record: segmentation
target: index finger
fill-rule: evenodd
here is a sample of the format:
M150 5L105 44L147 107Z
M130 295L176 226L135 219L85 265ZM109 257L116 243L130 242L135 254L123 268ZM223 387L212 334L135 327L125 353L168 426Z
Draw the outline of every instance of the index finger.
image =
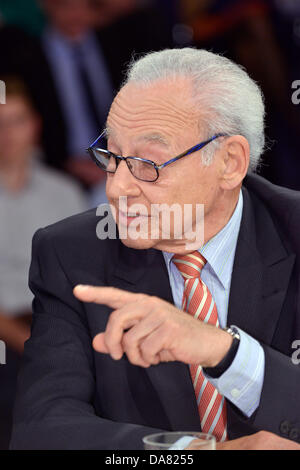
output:
M80 300L84 302L91 302L99 304L103 304L115 309L120 308L128 303L134 302L137 298L138 294L112 287L100 287L85 285L77 285L73 290L74 295Z

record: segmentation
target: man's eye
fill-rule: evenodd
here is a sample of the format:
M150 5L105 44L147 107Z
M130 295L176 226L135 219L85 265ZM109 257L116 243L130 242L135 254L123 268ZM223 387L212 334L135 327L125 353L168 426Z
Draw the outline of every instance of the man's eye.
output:
M115 155L120 155L121 157L122 153L121 151L120 153L120 151L116 146L110 145L112 146L108 146L107 150Z

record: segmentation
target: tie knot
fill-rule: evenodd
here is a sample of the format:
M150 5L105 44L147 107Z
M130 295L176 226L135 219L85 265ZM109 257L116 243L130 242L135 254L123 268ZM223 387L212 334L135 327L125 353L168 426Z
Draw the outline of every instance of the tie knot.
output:
M183 277L184 279L199 278L201 274L201 271L205 264L207 260L197 251L184 255L174 255L172 259L173 262Z

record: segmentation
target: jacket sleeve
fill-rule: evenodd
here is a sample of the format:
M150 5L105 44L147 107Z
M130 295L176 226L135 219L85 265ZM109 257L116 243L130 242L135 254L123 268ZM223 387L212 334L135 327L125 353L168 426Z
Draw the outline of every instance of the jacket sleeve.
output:
M262 390L258 407L251 417L247 419L236 406L230 405L230 414L228 417L230 421L230 438L232 439L245 435L264 430L275 433L280 436L300 443L300 408L299 404L300 384L300 366L297 360L293 362L292 357L287 356L269 346L261 343L265 356L265 369ZM235 429L239 429L239 434L236 434Z
M33 304L33 320L31 336L26 343L18 380L18 388L14 414L14 422L10 449L143 449L142 437L160 430L132 424L114 422L97 416L92 403L95 392L95 377L93 353L87 321L81 303L73 296L71 284L59 261L52 244L48 229L42 229L34 236L29 285L35 296Z
M275 350L268 346L262 345L265 353L265 374L263 387L259 406L254 421L254 425L261 429L265 429L300 443L300 406L299 402L300 390L300 365L290 357L283 354Z

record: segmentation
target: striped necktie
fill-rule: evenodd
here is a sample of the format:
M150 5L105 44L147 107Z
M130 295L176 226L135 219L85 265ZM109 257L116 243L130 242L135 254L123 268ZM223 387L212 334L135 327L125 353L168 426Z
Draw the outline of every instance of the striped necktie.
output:
M174 255L172 260L184 279L184 290L182 304L182 309L189 313L199 320L219 327L218 315L216 305L209 290L206 285L200 278L202 269L207 260L197 251L186 255ZM196 397L201 424L202 431L214 435L218 441L225 441L227 438L227 426L226 403L225 399L209 381L204 376L201 366L193 364L189 366Z

